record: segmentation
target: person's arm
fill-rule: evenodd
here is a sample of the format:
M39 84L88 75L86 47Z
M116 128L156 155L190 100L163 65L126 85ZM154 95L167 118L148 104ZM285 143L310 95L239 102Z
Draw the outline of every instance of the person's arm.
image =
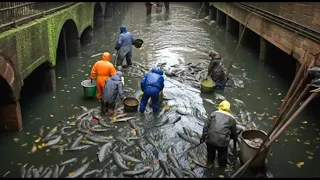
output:
M96 66L96 64L94 64L91 71L90 78L91 80L95 79L97 71Z
M121 102L124 98L123 86L122 82L120 83L118 83L118 92Z
M111 64L110 71L110 77L117 75L116 74L116 70L113 64Z
M232 140L233 138L234 146L234 152L236 152L236 146L238 139L237 129L236 125L236 121L233 119L232 118L231 132L231 136L230 134L231 138Z
M210 117L209 116L207 121L205 121L204 127L203 125L203 130L202 135L200 139L201 144L203 142L204 142L207 136L210 124L213 119L214 117L215 119L215 115L213 114L211 114Z
M162 75L159 80L160 82L160 90L162 91L164 87L164 79Z
M131 33L132 43L135 42L135 39L133 35Z
M144 91L145 83L147 74L145 75L144 75L143 79L142 79L140 84L141 86L141 90Z
M118 37L117 41L116 42L115 49L118 50L120 49L122 43L123 37L122 39L121 33Z
M208 66L208 72L207 76L211 76L213 70L214 64L214 60L211 60Z

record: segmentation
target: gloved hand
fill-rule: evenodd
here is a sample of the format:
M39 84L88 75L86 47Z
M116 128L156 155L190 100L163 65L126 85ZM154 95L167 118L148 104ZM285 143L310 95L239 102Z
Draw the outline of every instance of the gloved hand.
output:
M201 136L200 141L200 143L204 143L206 138L205 136Z

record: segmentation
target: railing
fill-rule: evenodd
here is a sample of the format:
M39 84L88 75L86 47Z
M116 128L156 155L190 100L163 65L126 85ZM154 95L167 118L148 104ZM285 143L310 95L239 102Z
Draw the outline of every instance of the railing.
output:
M50 14L75 4L75 2L0 2L0 32L2 32L22 24L44 16L47 14Z

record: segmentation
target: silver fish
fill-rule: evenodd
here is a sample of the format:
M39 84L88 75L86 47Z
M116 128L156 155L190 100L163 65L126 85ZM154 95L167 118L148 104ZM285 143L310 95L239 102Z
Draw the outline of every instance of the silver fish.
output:
M90 145L81 145L83 146L79 146L68 148L67 151L76 151L88 149L88 148L92 146Z
M80 136L76 138L70 147L72 148L77 146L83 138L83 135L80 135Z
M136 117L126 117L122 118L111 121L111 123L122 122L123 122L134 119Z
M54 145L60 142L60 141L62 137L60 134L56 139L51 140L45 145L46 147Z
M77 158L74 158L70 159L66 161L60 163L60 167L61 166L74 162L75 162L79 159Z
M35 178L39 178L40 176L40 175L37 169L33 168L35 169L32 169L32 177Z
M105 159L106 159L108 154L110 151L112 143L107 143L103 145L100 149L98 153L98 159L101 164Z
M26 167L28 164L27 162L26 164L21 167L20 171L21 175L21 178L24 178L26 174L26 170L27 172Z
M66 178L74 178L78 177L85 172L88 168L90 164L90 162L89 162L85 164L81 166L81 167L74 171L74 173L68 175Z
M58 178L59 176L59 167L56 163L55 168L53 172L52 177L53 178Z
M138 163L142 162L142 160L139 160L133 157L127 155L123 153L120 153L120 156L125 160Z
M56 127L52 128L46 136L46 137L42 139L42 141L46 141L47 139L48 138L56 133L57 131L58 126L54 126Z

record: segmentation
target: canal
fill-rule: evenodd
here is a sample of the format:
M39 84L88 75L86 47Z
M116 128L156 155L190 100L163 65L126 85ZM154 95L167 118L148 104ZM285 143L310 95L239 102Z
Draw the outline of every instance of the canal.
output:
M209 51L214 50L222 56L226 67L231 60L239 38L227 32L224 28L213 23L208 23L204 20L200 20L204 15L197 17L199 5L190 3L170 3L170 13L156 13L154 8L151 16L146 16L144 3L131 3L127 5L115 5L112 18L105 20L102 28L94 29L92 42L83 46L79 55L66 59L61 56L57 58L57 66L55 67L56 87L55 92L42 89L44 71L33 72L25 81L21 95L21 101L23 120L23 130L12 133L3 133L0 139L2 149L1 174L11 171L6 177L19 177L21 166L27 163L36 167L43 165L47 167L75 157L79 159L76 163L66 167L61 177L65 177L84 163L95 159L99 146L93 146L86 150L80 151L65 151L62 156L56 149L43 148L31 153L32 147L39 135L39 128L45 126L44 134L57 125L59 120L71 121L72 117L81 113L80 105L89 108L96 108L100 104L95 100L90 100L83 98L83 90L80 84L82 80L88 79L92 66L100 57L91 58L91 55L107 51L113 54L115 41L119 33L119 27L122 23L136 37L144 40L144 45L139 49L133 48L133 61L150 68L160 63L167 63L167 66L178 64L202 61L208 63L207 56ZM143 115L137 115L136 122L144 135L152 138L157 146L145 142L146 151L141 151L136 145L128 146L115 142L116 150L143 160L143 162L135 164L135 168L139 169L146 165L157 167L157 159L166 160L166 152L169 146L174 146L176 158L191 145L178 137L177 132L183 132L183 126L201 134L203 121L217 106L221 100L214 95L201 95L195 92L186 90L183 85L166 81L164 95L175 99L165 102L169 110L165 115L163 109L157 114L153 115L149 110ZM232 69L232 78L238 82L243 82L244 87L234 86L227 87L224 91L217 92L225 97L232 105L232 111L239 116L241 111L251 116L251 120L264 131L268 132L279 107L290 85L273 67L262 64L258 59L258 52L244 46L240 46L236 61ZM319 152L320 134L314 111L308 110L300 115L289 129L271 148L267 160L268 171L275 177L319 177L318 167L320 160ZM139 90L142 73L137 73L140 77L133 76L130 70L124 70L126 96L135 96ZM195 167L194 172L200 177L229 177L235 169L230 168L224 169ZM172 118L177 116L174 111L178 108L182 108L189 113L176 124L169 124L159 127L153 127L154 123L166 116ZM117 176L122 172L114 163L107 164L113 158L111 154L104 163L100 163L96 160L90 165L90 169L99 169L107 166L110 172ZM111 131L100 133L106 136L129 136L131 130L127 123L119 123L115 132ZM182 167L191 167L189 158L178 158ZM211 99L216 105L209 104L203 99ZM126 14L121 13L122 8L129 8ZM238 100L245 103L240 106L235 104ZM203 157L206 152L199 152ZM68 140L63 137L64 144Z

